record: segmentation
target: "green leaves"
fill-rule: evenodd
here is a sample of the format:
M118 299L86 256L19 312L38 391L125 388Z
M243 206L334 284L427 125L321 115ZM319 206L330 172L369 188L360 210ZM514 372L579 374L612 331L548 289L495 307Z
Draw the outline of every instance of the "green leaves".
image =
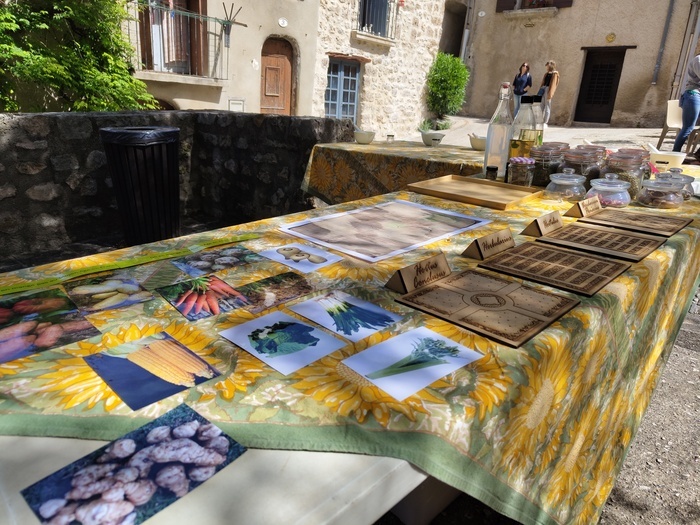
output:
M27 0L5 4L0 12L0 111L115 111L133 109L155 109L157 104L142 82L132 76L130 61L134 52L122 31L122 24L128 17L125 0L55 0Z
M439 52L428 74L427 80L428 88L427 101L428 109L440 119L447 115L454 115L459 111L463 103L467 84L469 77L469 71L459 58L445 53Z

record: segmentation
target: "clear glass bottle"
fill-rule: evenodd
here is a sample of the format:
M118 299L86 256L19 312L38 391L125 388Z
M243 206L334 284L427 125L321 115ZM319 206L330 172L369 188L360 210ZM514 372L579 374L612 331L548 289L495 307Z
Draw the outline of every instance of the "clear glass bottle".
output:
M545 189L544 198L560 201L564 201L575 202L583 200L585 197L586 191L583 185L586 179L584 175L575 174L572 168L564 168L562 173L556 173L549 176L551 181Z
M683 184L681 191L684 200L689 200L696 193L692 185L695 181L695 177L688 175L684 175L682 172L682 168L669 168L669 180ZM663 174L661 174L656 178L662 178L659 176Z
M484 166L497 166L498 170L498 179L505 180L506 167L509 156L509 149L512 130L513 119L509 108L510 90L510 82L502 82L500 87L499 96L499 102L489 124L486 141L484 161Z
M651 176L650 157L651 156L650 152L644 149L640 148L621 148L617 150L617 153L627 155L634 155L639 157L644 180L648 180Z
M641 159L639 156L631 155L627 155L619 153L614 153L608 156L606 164L601 171L601 178L610 173L616 174L620 180L630 183L629 192L632 199L635 199L637 195L641 190L642 186L643 175Z
M627 206L631 201L631 197L629 192L630 184L629 182L618 179L618 175L614 173L607 173L604 178L591 180L591 188L586 195L586 199L597 195L602 206L620 208Z
M535 116L533 112L532 96L523 95L521 98L521 104L520 109L513 122L509 154L509 158L529 157L531 148L536 145L540 139L536 126Z
M533 99L532 108L535 119L535 124L538 131L538 140L535 145L542 145L544 141L544 117L541 104L542 96L535 95L531 98ZM568 143L567 146L568 149Z

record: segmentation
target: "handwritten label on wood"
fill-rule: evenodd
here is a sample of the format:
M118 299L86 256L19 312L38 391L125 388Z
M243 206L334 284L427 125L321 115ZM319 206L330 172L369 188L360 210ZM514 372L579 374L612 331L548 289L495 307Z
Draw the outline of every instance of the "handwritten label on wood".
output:
M587 217L593 215L603 209L597 194L593 196L578 202L565 213L565 216L579 218Z
M447 276L451 273L448 263L443 252L437 255L424 260L396 271L389 281L385 285L386 287L403 294L411 292L416 289L436 281Z
M475 259L482 260L514 247L515 243L510 229L506 228L496 232L479 238L473 241L469 246L462 254L463 256L470 257Z
M540 237L564 227L563 222L559 211L554 211L536 219L525 228L520 234L536 237Z

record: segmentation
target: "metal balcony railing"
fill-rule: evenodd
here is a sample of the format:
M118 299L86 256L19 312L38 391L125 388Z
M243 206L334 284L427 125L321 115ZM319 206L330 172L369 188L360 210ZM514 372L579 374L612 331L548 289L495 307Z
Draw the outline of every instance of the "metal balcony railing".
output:
M359 0L357 27L358 32L372 35L393 40L396 36L396 31L398 15L398 0Z
M231 26L231 22L186 11L173 9L152 0L148 2L140 1L129 2L128 6L131 19L126 25L125 29L129 39L136 51L136 60L134 66L137 71L152 71L224 80L228 78L228 69Z

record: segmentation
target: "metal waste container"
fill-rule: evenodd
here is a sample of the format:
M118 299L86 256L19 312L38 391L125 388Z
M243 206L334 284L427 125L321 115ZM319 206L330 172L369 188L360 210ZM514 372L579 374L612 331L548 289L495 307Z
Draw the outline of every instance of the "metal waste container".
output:
M127 243L131 245L145 243L180 236L179 189L179 127L114 127L100 129L100 135L103 144Z

